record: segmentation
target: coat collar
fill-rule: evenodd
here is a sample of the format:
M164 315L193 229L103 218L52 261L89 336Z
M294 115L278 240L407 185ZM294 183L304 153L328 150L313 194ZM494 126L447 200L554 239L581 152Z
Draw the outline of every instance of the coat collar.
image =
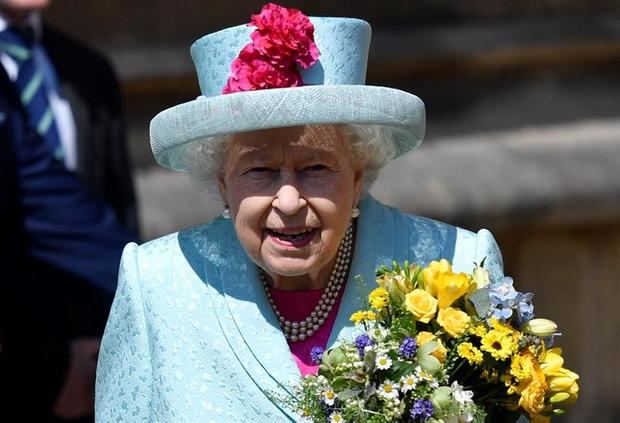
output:
M179 240L181 247L193 268L207 284L218 322L233 351L253 381L265 392L287 391L299 381L300 373L292 357L287 343L281 331L259 278L256 265L250 260L237 239L231 222L220 218L205 227L193 229L180 233ZM374 271L380 264L387 264L394 260L403 260L398 251L406 254L407 248L395 248L400 240L394 237L395 213L369 196L365 196L360 205L361 212L358 222L354 254L352 265L333 329L328 342L328 347L332 346L340 339L351 338L355 332L354 324L349 320L350 315L361 307L362 300L374 286Z

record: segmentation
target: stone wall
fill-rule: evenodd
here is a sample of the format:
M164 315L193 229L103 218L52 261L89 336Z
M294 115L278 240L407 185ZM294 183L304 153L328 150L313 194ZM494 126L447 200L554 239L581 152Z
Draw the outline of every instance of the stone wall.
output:
M570 414L558 421L612 423L620 422L620 362L618 358L618 335L620 331L620 308L617 303L620 293L620 221L616 220L595 224L534 226L509 230L496 231L495 235L501 245L506 265L506 272L514 277L520 289L535 293L536 314L540 317L550 317L558 323L564 334L557 342L563 348L567 365L580 374L580 399Z
M119 44L149 42L154 44L192 40L205 33L221 28L247 21L250 14L259 10L266 0L218 1L190 0L175 1L163 0L56 0L48 12L49 19L64 28L68 28L77 35L101 44ZM365 18L377 26L421 26L442 23L459 24L468 21L478 21L532 17L550 17L570 15L583 17L593 13L620 13L620 4L615 0L472 0L464 1L442 0L392 0L388 2L349 0L296 0L280 2L290 7L299 7L309 15L326 16L345 16Z

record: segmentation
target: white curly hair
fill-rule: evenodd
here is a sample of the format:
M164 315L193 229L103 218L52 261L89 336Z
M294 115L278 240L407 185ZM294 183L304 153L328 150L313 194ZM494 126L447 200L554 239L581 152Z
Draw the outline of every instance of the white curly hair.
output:
M367 125L343 124L339 126L350 144L354 163L364 170L363 190L367 191L378 176L382 167L396 156L397 152L392 140L392 133L389 127L381 125ZM186 160L188 171L194 180L212 194L219 194L218 179L223 169L227 155L230 135L204 138L193 142L186 152Z

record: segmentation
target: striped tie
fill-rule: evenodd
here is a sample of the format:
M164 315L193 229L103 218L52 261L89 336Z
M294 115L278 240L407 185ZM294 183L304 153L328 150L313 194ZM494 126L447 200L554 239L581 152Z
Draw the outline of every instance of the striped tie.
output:
M0 33L0 49L16 61L18 65L18 74L15 84L22 103L27 111L30 125L45 141L51 148L56 159L62 160L63 154L59 135L47 94L42 71L37 68L33 55L34 39L25 32L15 28L10 28Z

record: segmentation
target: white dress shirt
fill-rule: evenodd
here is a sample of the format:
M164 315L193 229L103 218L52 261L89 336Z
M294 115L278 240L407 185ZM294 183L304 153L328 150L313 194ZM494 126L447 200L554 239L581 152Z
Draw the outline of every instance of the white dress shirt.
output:
M37 67L42 70L44 78L44 83L47 90L48 99L52 110L59 135L64 155L64 160L66 168L70 170L75 170L77 166L76 135L76 128L75 123L69 102L65 99L61 95L56 73L52 63L42 46L37 43L34 48L33 55ZM16 81L18 72L18 65L14 59L4 52L0 52L0 62L11 81ZM36 13L32 13L26 20L26 24L33 28L36 40L40 40L42 33L42 26L40 14ZM9 26L9 22L4 16L0 15L0 31L5 30Z

